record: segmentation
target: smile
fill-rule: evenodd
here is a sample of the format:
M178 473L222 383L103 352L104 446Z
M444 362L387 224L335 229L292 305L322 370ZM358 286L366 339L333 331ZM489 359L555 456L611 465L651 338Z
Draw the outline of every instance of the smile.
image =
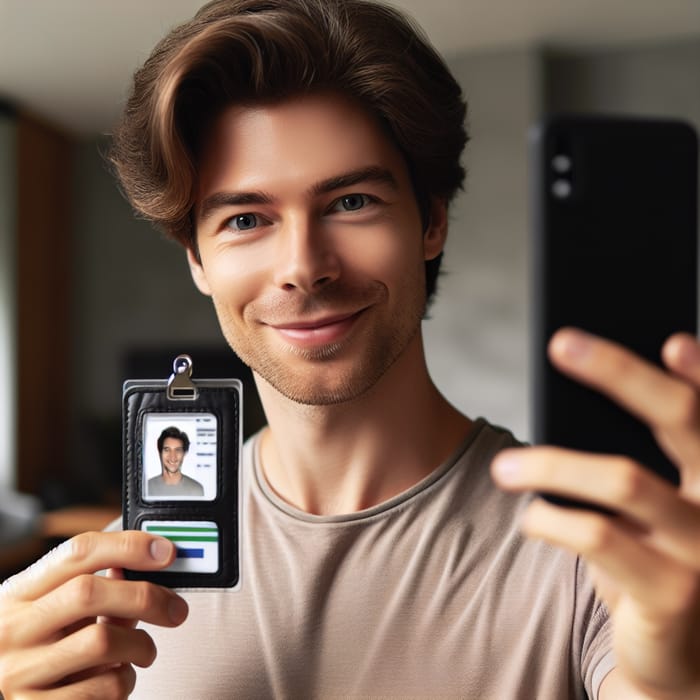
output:
M273 324L269 326L274 328L287 342L299 347L308 347L326 345L339 342L346 336L364 310L364 309L353 313L326 317L314 320Z

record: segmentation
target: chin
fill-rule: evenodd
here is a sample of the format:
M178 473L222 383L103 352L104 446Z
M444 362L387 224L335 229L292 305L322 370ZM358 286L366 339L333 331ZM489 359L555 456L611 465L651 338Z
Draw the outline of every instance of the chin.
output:
M263 380L284 397L296 403L311 406L330 406L351 402L364 396L376 386L389 368L390 364L386 366L381 365L352 371L344 371L338 368L313 368L309 371L290 376L289 371L266 371L266 368L255 370Z

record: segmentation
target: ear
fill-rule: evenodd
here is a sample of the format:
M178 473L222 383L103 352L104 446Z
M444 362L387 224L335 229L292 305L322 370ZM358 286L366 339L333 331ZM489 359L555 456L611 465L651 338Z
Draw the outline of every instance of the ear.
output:
M424 260L431 260L438 256L443 250L446 242L448 225L447 208L446 200L432 196L431 201L429 221L423 236L424 256Z
M208 296L211 296L211 291L204 271L201 263L197 258L192 249L188 247L187 250L187 259L193 281L201 293Z

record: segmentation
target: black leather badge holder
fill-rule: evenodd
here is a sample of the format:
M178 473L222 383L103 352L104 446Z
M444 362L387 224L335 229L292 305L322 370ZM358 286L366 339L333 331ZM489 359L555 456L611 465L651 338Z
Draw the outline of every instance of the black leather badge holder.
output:
M236 379L192 379L192 359L184 354L175 359L171 378L159 380L126 380L123 390L123 529L140 530L166 537L177 547L177 558L168 568L157 572L125 571L126 579L150 581L173 588L237 588L240 584L240 476L242 383Z

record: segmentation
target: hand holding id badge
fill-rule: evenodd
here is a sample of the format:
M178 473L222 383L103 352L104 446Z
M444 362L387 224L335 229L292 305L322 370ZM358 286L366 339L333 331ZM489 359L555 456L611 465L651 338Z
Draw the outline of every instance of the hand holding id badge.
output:
M123 529L141 530L167 538L175 544L178 556L168 568L157 572L125 571L125 578L145 580L171 587L184 588L237 588L240 584L240 462L242 439L242 383L236 379L192 379L193 362L188 355L178 355L173 364L173 373L168 380L126 380L123 389Z

